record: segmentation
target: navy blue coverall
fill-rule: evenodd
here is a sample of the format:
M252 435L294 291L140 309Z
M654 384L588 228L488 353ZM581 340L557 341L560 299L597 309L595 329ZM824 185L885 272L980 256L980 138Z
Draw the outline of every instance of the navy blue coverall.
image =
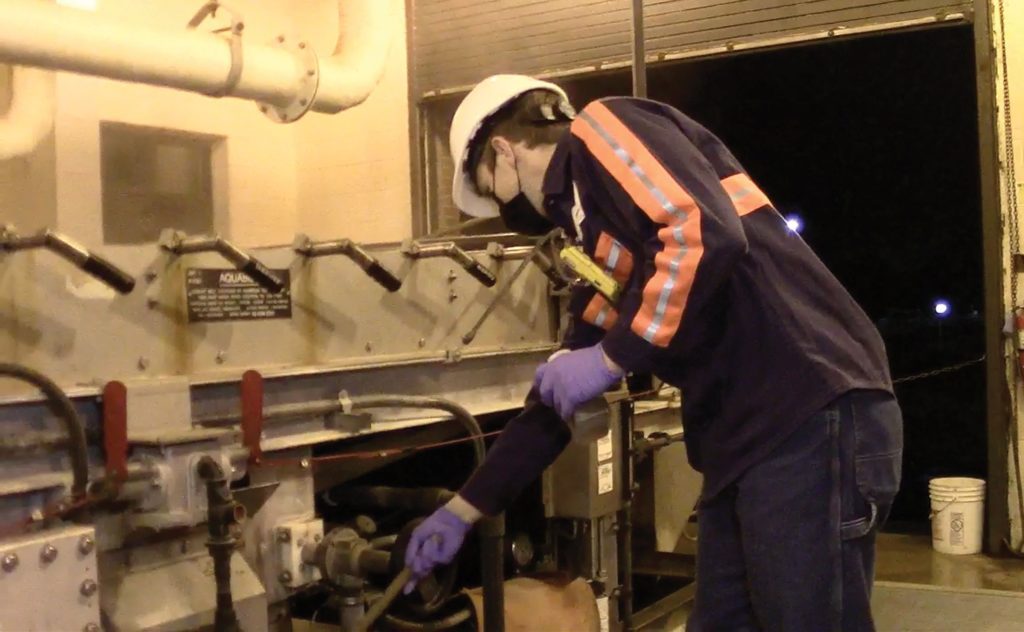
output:
M649 372L682 390L685 439L691 464L704 475L699 525L697 602L688 630L873 630L869 602L874 562L874 537L885 519L899 485L902 447L902 416L893 394L885 349L876 327L798 234L794 233L725 145L709 131L669 105L625 97L596 100L581 111L556 149L543 183L545 211L625 288L615 306L592 290L576 290L569 304L574 321L562 345L572 349L598 344L626 372ZM556 458L569 439L566 425L532 393L522 414L508 423L483 466L459 493L483 513L498 513Z

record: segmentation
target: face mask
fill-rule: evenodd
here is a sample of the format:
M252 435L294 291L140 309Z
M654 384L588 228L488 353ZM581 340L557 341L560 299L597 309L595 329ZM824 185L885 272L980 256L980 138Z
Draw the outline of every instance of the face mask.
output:
M553 223L538 212L524 193L522 191L507 202L499 204L499 212L502 219L507 228L516 233L533 236L543 235L551 231L554 227Z
M517 233L532 236L539 236L550 232L554 227L553 223L536 210L522 189L519 173L516 165L514 165L519 193L507 202L499 202L499 215L508 229Z

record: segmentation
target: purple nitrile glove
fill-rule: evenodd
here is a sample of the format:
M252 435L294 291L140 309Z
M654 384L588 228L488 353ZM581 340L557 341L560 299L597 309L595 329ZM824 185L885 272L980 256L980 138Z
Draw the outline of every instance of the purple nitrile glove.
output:
M537 369L534 385L544 403L554 408L562 418L568 421L580 405L600 395L622 378L622 372L614 370L608 366L600 344L558 355Z
M453 561L472 525L465 522L445 507L441 507L414 529L405 553L405 563L412 571L412 578L404 587L404 594L410 594L418 582L428 575L438 565L448 564Z

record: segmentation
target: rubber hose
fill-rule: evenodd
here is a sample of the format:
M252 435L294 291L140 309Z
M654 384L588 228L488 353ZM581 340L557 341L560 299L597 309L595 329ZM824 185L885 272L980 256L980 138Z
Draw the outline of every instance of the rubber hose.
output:
M43 393L55 413L65 426L69 440L69 454L73 476L72 494L75 498L84 497L88 488L88 469L87 446L84 424L70 399L57 384L43 374L29 368L11 363L0 363L0 375L17 379L35 386Z

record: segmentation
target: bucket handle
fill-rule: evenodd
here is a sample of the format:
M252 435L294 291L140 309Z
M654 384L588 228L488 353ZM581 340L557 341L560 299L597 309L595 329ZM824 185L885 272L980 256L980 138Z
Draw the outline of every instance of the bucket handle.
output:
M931 511L929 515L930 520L937 516L950 507L953 503L957 502L958 498L959 497L955 497L951 500L944 506L940 509L936 511Z

